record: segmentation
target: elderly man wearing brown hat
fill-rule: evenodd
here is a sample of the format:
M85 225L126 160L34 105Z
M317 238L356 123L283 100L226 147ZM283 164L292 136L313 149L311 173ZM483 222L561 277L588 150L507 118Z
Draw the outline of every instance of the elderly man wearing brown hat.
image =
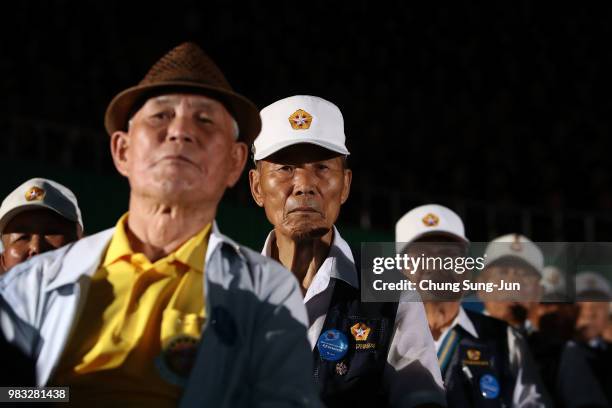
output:
M307 318L297 283L291 274L275 262L233 242L219 232L213 220L224 191L236 183L247 160L247 147L257 135L262 124L257 110L250 101L234 92L218 68L196 45L189 43L176 47L154 65L139 85L119 93L108 106L105 123L116 168L131 184L129 211L119 219L115 227L16 266L0 282L0 325L7 339L36 360L37 384L70 386L71 403L101 406L207 406L212 407L265 406L317 406L315 389L311 377L311 359L306 336Z

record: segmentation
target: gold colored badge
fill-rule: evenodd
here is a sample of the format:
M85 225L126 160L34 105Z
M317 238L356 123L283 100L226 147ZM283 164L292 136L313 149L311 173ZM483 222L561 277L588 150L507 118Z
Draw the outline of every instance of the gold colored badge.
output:
M357 323L351 327L351 333L354 337L356 341L363 341L367 340L368 337L371 330L366 324L362 323Z
M469 360L474 361L480 360L481 356L481 352L479 350L473 349L468 349L467 352L467 356Z
M438 225L439 223L439 217L432 213L428 213L427 215L422 218L422 221L425 226L430 227L434 227Z
M38 187L34 186L35 187L32 187L25 193L25 197L27 201L40 201L44 198L45 194L44 190Z
M294 130L304 130L309 128L312 122L313 118L309 113L301 109L297 109L288 119L291 125Z

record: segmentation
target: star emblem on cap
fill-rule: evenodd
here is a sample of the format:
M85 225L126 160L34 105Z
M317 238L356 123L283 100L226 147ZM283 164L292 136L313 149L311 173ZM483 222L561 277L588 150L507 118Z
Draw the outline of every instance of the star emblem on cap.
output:
M423 224L428 227L434 227L438 225L439 223L439 217L432 213L429 213L423 217L422 220Z
M25 199L28 201L40 201L44 198L45 194L45 191L41 188L34 186L27 190L25 194Z
M312 115L301 109L299 109L289 116L289 122L294 130L302 130L309 129L313 119Z

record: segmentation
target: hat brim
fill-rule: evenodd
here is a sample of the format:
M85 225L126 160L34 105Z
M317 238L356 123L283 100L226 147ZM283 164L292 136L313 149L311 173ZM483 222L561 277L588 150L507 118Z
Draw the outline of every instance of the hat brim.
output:
M451 231L443 229L438 229L431 231L425 231L419 234L414 237L409 241L400 241L396 243L396 250L398 253L403 251L411 244L426 236L437 235L442 237L451 238L455 241L466 245L470 245L470 241L465 237L457 234Z
M4 233L4 229L13 218L18 215L24 212L32 210L41 209L46 209L52 211L68 221L81 225L81 228L83 228L78 219L76 220L70 218L60 212L56 209L39 201L20 205L12 209L5 214L0 218L0 234Z
M260 151L256 150L254 154L254 160L262 160L287 147L302 143L315 145L346 156L350 155L349 151L344 147L321 140L316 140L305 138L295 138L297 139L284 140L266 148Z
M166 81L153 84L139 85L126 89L115 96L107 108L105 116L105 128L110 136L117 131L126 131L129 117L133 112L136 104L149 92L162 93L167 92L191 92L211 97L222 103L237 122L239 129L239 138L250 146L261 130L261 120L258 109L251 101L239 94L225 89L189 81Z

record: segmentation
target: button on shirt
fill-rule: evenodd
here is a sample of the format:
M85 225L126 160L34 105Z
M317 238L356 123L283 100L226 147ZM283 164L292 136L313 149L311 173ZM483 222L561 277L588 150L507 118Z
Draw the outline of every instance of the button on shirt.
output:
M512 373L517 380L513 394L513 407L542 407L547 406L547 396L544 395L543 386L535 368L535 364L528 350L528 347L523 337L514 329L508 325L507 333L510 368ZM457 315L450 325L444 329L439 337L435 342L436 351L438 351L453 328L460 327L475 338L479 338L478 332L464 309L461 306Z
M420 404L433 403L446 406L443 384L438 364L432 337L428 327L422 302L401 302L398 306L394 328L394 332L387 357L388 364L385 368L384 381L392 407L412 407ZM317 272L304 297L304 303L308 313L309 321L308 338L313 349L321 333L331 301L336 280L342 280L355 288L359 288L359 281L352 253L348 244L334 227L332 244L328 255ZM275 235L273 230L267 237L262 253L267 256L271 256L272 247L275 243Z

